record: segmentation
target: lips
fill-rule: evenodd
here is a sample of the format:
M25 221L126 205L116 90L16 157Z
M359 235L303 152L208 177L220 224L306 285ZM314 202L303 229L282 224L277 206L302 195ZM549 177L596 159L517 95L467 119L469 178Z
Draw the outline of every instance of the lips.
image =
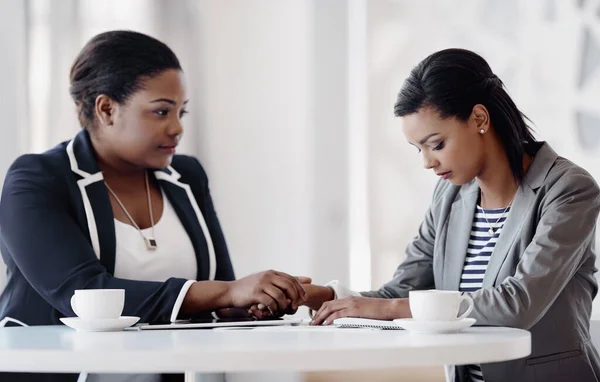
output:
M444 179L448 179L451 176L452 172L450 171L446 171L448 172L435 173L439 176Z
M160 151L169 155L174 155L176 150L177 144L178 143L169 143L171 144L167 144L158 146L158 148Z

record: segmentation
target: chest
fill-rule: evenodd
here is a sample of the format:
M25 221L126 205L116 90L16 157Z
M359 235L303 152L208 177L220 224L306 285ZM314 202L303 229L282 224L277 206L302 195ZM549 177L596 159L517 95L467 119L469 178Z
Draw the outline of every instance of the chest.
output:
M115 219L122 223L135 226L133 222L141 229L146 229L152 227L152 220L155 224L161 219L164 206L164 202L161 191L157 185L151 185L148 190L144 189L134 190L124 192L114 190L114 194L109 191L112 211Z
M168 199L163 194L164 208L160 220L156 222L154 228L141 229L142 236L133 226L115 220L116 253L115 260L115 276L121 278L162 282L171 277L177 277L191 279L197 279L197 260L191 240ZM141 236L147 237L152 236L158 245L152 250L148 249L145 242Z

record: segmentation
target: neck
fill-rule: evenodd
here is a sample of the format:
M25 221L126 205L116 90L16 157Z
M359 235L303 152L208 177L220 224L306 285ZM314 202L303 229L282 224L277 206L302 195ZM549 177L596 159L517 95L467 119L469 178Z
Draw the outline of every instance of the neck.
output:
M144 180L146 169L142 168L124 160L113 154L110 148L106 147L92 135L91 139L92 145L96 153L99 168L102 172L105 180L112 185L113 183L120 184L124 182L138 184L139 182Z
M504 150L500 145L496 145L490 151L483 169L477 177L476 180L481 190L481 203L482 207L491 208L502 208L508 206L514 198L519 186L518 182L515 178ZM523 170L526 171L531 161L531 157L524 155L523 162Z

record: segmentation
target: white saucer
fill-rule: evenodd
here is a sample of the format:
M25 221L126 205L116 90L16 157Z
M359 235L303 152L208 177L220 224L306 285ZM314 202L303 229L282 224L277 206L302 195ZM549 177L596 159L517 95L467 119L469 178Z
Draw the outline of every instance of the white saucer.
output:
M445 321L421 321L410 318L404 318L402 319L393 319L394 323L406 330L417 333L454 333L471 326L477 321L473 318L465 318L461 320Z
M66 325L80 332L95 332L116 331L120 331L127 327L134 325L141 318L130 316L122 316L115 319L84 319L77 317L71 317L59 318Z

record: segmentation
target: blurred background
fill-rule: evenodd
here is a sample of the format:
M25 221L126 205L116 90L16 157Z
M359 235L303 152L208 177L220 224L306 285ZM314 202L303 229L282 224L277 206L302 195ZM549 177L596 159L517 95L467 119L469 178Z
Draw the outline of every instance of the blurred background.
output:
M198 156L208 171L212 192L238 277L269 268L310 276L320 283L336 278L358 290L373 289L391 278L429 203L436 178L433 172L424 170L420 156L403 138L400 121L392 116L397 91L413 66L433 51L451 47L468 48L485 57L524 113L533 120L538 139L548 141L559 154L582 166L600 180L600 0L464 0L459 3L439 0L201 0L0 0L0 116L0 175L18 155L27 152L41 152L74 135L79 130L74 107L68 92L69 67L81 47L96 33L113 29L130 29L154 35L172 47L184 65L191 100L180 152Z

